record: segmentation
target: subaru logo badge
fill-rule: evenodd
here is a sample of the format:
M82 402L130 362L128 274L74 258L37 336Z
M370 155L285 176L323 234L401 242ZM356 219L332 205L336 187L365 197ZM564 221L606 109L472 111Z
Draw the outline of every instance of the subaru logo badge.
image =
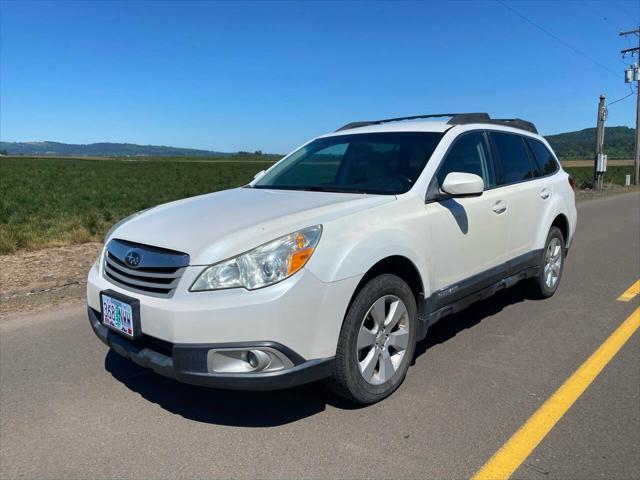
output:
M125 263L129 266L133 268L134 268L138 267L141 261L141 256L137 251L133 250L129 250L126 255L125 258Z

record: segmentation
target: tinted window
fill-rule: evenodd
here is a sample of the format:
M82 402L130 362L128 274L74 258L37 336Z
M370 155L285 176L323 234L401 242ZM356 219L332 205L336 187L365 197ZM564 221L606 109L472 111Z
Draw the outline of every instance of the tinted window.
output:
M546 146L541 141L531 138L526 138L534 155L535 163L535 176L543 176L551 174L557 171L558 167L556 159Z
M466 134L457 139L447 154L437 174L438 186L442 185L447 175L452 172L472 173L482 177L485 184L485 189L495 185L495 177L489 156L484 134L481 132L474 132Z
M500 166L500 184L508 184L518 182L532 178L531 166L528 152L522 136L508 133L496 132L491 132L491 137L497 152Z
M435 132L385 132L383 133L338 135L315 140L292 154L273 168L254 185L255 188L285 189L365 193L394 194L406 192L411 188L423 169L443 135Z

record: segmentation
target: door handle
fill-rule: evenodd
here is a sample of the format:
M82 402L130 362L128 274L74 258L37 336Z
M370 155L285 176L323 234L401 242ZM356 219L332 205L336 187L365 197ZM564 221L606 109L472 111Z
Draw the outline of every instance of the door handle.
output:
M507 206L505 202L501 200L499 200L494 204L492 208L493 212L497 214L501 214L505 212L507 210Z
M542 189L540 193L540 197L544 200L548 199L551 195L551 191L549 189L545 188L543 189Z

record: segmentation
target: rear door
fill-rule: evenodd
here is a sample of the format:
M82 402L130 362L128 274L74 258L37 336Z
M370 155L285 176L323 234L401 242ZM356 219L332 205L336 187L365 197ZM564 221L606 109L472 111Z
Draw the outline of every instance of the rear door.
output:
M439 166L433 181L437 183L429 191L437 191L449 172L473 173L482 177L485 184L485 190L481 196L454 198L441 198L427 203L425 207L431 229L430 256L431 285L434 296L434 308L439 308L455 301L501 278L506 254L508 208L503 193L496 186L495 171L485 131L473 131L461 135L455 140Z
M510 270L518 270L526 265L528 261L532 259L535 238L545 215L546 208L551 204L552 189L548 177L543 175L544 169L539 170L529 145L527 137L514 133L498 131L490 131L490 136L497 165L497 177L498 189L503 192L509 207L509 219L507 249L507 258L511 263Z

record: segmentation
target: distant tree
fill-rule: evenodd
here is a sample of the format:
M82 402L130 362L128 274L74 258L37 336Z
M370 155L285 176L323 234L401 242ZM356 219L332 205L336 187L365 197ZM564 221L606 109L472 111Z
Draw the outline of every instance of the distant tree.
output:
M548 136L546 137L557 155L561 160L578 159L584 160L593 158L595 154L596 133L595 128L589 128L583 130ZM635 139L635 130L631 128L622 126L616 127L605 127L604 150L609 159L629 159L633 157L633 151Z
M260 150L256 150L254 153L254 155L262 156L263 154L264 153Z

